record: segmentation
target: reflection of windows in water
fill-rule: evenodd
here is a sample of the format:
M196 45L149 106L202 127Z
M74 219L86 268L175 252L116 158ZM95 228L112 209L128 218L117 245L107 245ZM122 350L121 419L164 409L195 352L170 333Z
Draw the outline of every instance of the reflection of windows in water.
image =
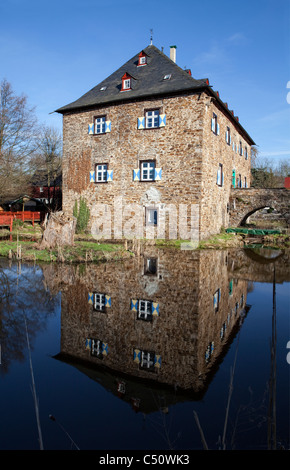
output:
M139 300L138 305L138 319L149 320L147 321L152 320L152 301L143 300Z
M141 353L140 368L143 369L153 371L154 369L154 361L155 353L153 352L145 351L141 351Z
M214 312L217 312L219 310L219 306L221 293L220 289L219 289L215 292L213 300L214 308Z
M144 262L144 274L149 275L156 275L157 273L157 259L155 258L146 258Z
M213 341L209 343L206 349L205 355L205 359L207 363L210 360L214 350L214 343Z
M103 342L100 340L96 339L92 339L91 346L91 355L98 358L103 359L103 348L104 350Z
M93 306L94 304L94 310L102 312L105 312L105 294L99 293L94 293L94 301Z

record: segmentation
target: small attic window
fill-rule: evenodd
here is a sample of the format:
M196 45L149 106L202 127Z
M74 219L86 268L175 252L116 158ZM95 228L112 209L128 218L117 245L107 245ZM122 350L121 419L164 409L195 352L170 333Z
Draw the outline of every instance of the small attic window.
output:
M131 76L127 73L125 73L122 78L122 86L121 91L126 91L131 89Z
M147 56L142 50L139 55L138 64L137 66L140 66L147 65Z
M100 88L100 91L104 91L108 88L105 86L104 86Z
M171 78L171 74L168 74L164 76L163 79L164 80L169 80Z

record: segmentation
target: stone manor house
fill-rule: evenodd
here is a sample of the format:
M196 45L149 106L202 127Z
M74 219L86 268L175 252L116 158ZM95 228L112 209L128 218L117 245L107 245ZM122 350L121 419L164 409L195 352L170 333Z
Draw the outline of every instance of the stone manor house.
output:
M176 64L176 46L170 47L170 57L151 44L132 58L99 84L74 102L60 108L56 112L63 114L63 210L68 215L72 215L74 204L81 198L85 200L90 210L90 228L95 236L113 239L124 237L149 238L202 239L220 231L221 227L227 227L229 220L229 200L231 187L249 187L251 171L251 146L255 144L232 111L210 84L208 79L194 79L190 70L184 70Z

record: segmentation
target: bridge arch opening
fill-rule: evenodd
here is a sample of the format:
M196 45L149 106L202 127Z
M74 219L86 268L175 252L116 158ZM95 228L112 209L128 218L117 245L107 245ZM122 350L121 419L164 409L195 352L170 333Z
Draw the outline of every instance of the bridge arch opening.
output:
M271 205L263 205L252 209L244 215L239 225L239 226L244 227L250 227L254 226L257 228L275 228L279 226L281 228L287 226L287 220L280 211L280 210Z

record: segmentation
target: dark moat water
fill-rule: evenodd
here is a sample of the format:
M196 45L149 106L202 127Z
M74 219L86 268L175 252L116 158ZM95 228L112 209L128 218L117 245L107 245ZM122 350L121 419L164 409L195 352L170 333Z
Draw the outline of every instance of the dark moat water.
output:
M148 247L141 256L125 262L96 265L29 265L0 260L1 376L1 419L0 450L38 450L41 445L47 450L111 450L166 450L233 449L241 450L289 449L290 305L290 286L289 253L263 250L198 251L164 250Z

